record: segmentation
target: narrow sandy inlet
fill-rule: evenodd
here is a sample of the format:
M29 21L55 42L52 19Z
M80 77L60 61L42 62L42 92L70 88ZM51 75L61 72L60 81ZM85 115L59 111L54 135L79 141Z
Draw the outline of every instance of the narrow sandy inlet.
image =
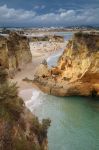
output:
M15 75L14 79L12 79L13 82L17 82L17 84L19 88L19 95L25 100L30 99L32 95L32 91L34 87L32 83L29 83L22 80L25 78L29 78L27 79L33 80L34 75L37 67L39 66L42 61L42 60L46 59L46 61L48 57L57 51L61 50L59 49L64 49L64 48L66 45L66 41L62 43L58 42L34 42L30 43L30 48L32 55L32 62L24 66L24 68Z

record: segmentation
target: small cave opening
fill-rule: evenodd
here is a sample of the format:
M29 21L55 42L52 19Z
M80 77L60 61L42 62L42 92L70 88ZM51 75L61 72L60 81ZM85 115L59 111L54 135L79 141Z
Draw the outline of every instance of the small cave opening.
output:
M91 93L91 94L92 97L96 97L97 96L97 92L94 88Z

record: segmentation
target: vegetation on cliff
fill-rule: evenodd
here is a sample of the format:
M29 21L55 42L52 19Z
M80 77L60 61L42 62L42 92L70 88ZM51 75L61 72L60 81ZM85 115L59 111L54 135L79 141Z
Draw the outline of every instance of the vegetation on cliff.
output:
M24 103L22 99L18 96L18 93L16 84L10 83L8 82L7 78L7 74L4 68L0 67L0 150L42 150L47 150L47 130L50 125L50 120L43 119L42 123L39 123L38 118L31 114L31 112L26 108Z

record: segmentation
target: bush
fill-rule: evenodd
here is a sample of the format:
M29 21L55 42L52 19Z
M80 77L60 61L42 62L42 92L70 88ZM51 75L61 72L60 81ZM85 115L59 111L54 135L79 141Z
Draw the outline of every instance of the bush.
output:
M3 67L0 67L0 84L2 84L6 81L7 81L8 74L7 73Z
M18 95L16 84L3 83L5 84L1 85L0 86L0 102L5 102L6 100L10 100L17 97L17 93Z
M12 119L12 118L17 121L20 117L20 115L23 111L23 105L24 107L23 102L21 99L22 98L19 98L17 94L18 94L16 84L10 84L6 83L2 85L0 85L0 116L8 119Z
M34 116L33 120L32 121L31 131L35 133L37 135L39 143L42 144L43 140L47 138L47 130L50 125L51 121L50 119L43 119L41 124L40 122L39 124L38 118Z

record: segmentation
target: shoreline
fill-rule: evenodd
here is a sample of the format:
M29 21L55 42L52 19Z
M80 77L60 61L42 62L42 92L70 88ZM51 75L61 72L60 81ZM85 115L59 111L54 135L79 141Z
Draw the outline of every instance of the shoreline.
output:
M80 33L75 33L72 39L72 40L69 41L66 47L66 48L61 56L58 64L50 69L48 67L46 64L42 64L38 69L36 74L35 75L34 82L40 90L51 95L60 96L95 96L99 96L99 85L98 81L99 77L99 72L98 68L99 64L98 55L99 57L98 48L98 39L99 41L98 35L94 35L91 33L84 33L78 32ZM92 41L94 41L94 48L93 50L93 45Z
M29 80L33 80L35 72L36 72L36 70L43 60L45 59L47 60L51 55L57 51L59 51L59 49L63 49L67 43L67 41L62 42L64 43L56 42L42 42L30 43L30 48L32 55L32 62L25 65L24 68L21 69L21 71L18 71L13 79L10 79L11 82L17 83L19 96L23 98L24 102L25 101L31 98L32 96L32 90L35 89L39 89L36 85L32 83L27 81L23 81L23 79L28 78Z

